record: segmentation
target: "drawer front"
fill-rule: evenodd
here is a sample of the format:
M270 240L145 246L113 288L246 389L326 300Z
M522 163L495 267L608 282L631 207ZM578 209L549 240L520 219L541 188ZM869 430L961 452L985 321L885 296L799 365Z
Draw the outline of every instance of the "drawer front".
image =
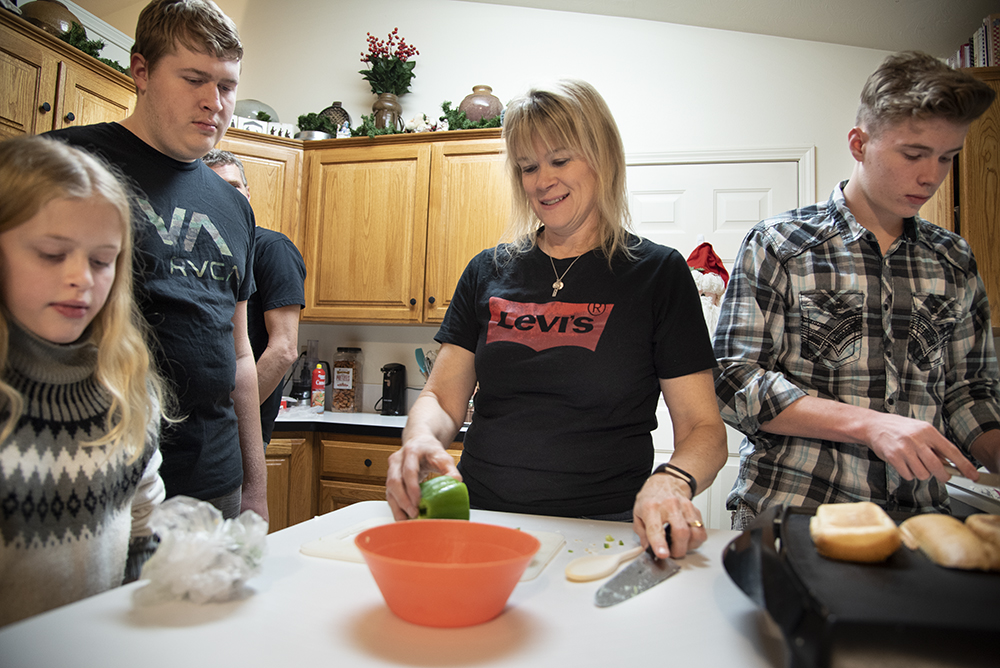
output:
M350 440L321 438L322 459L321 476L352 479L384 485L388 469L388 457L400 447L400 439L368 437L363 440ZM457 464L461 456L461 443L456 442L448 452Z
M388 456L398 449L399 444L358 442L322 439L322 475L359 479L384 484L388 468Z

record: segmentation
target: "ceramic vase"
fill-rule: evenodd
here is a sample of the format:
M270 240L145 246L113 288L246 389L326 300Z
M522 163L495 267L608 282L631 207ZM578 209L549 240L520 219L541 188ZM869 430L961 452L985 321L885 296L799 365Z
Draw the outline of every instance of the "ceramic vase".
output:
M36 26L57 37L71 29L73 21L82 25L80 20L62 3L57 0L35 0L24 4L20 7L22 18Z
M465 113L469 121L474 122L495 117L501 113L503 106L499 99L492 94L492 88L487 85L475 85L472 93L465 97L459 105L459 110Z
M402 108L398 100L397 95L390 93L382 93L373 105L374 122L376 129L392 128L398 130L402 130L402 124L401 120Z

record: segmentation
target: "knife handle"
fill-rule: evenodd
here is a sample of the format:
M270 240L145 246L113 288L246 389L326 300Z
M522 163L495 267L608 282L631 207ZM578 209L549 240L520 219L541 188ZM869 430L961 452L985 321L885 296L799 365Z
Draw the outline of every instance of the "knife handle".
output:
M668 522L664 526L665 538L668 546L672 551L672 543L670 525ZM651 544L646 548L646 552L654 559L659 559L659 557L653 552Z

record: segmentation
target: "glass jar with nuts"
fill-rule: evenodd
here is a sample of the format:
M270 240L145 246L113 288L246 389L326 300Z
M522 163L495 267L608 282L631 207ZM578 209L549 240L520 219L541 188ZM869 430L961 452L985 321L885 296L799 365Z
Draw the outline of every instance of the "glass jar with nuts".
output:
M363 399L362 394L362 377L363 354L360 348L352 347L337 347L332 366L332 383L331 410L339 412L362 412Z

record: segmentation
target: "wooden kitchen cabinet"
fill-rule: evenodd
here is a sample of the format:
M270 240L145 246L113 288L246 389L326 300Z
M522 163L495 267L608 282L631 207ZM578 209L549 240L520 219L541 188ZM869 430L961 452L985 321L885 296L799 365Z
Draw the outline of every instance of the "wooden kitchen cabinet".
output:
M432 145L431 172L424 294L423 322L441 322L463 271L470 260L482 250L496 245L508 222L510 206L510 188L504 165L503 142L499 139L449 142Z
M335 321L409 324L440 321L463 268L476 253L497 243L507 219L508 191L503 181L502 142L496 130L339 140L329 140L306 146L307 208L304 224L305 259L308 271L303 321Z
M941 226L958 232L968 241L975 255L979 271L989 297L994 335L1000 330L1000 67L966 68L968 73L984 81L997 91L998 97L984 116L973 123L967 136L963 149L957 157L951 174L941 186L934 198L922 208L921 215Z
M0 139L27 134L37 134L66 127L121 120L130 114L135 105L135 86L130 78L8 12L0 12L0 88L3 98L0 108Z
M312 433L290 432L276 435L268 445L265 456L267 479L267 499L269 518L269 532L277 531L312 518L317 514L319 467L318 447Z
M388 457L401 446L401 438L390 437L316 434L319 441L321 461L319 488L319 514L327 513L357 502L372 500L384 501L386 497L385 481L388 469ZM461 455L461 443L455 443L448 451L457 463Z
M302 253L303 247L301 235L303 151L303 141L230 128L217 147L231 152L239 157L244 166L257 225L283 233L293 241Z

